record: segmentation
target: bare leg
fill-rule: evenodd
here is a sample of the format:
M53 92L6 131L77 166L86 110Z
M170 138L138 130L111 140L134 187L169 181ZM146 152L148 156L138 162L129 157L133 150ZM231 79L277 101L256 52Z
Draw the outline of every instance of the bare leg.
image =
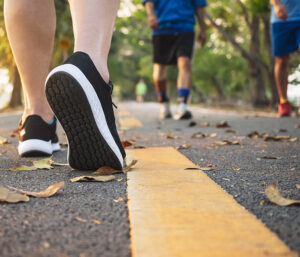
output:
M83 1L73 0L69 0L73 22L73 26L75 39L75 44L74 51L81 51L87 53L93 61L96 67L103 78L107 83L109 80L109 74L107 66L107 60L115 21L120 2L119 0L87 0Z
M182 88L189 89L190 89L192 82L192 72L191 63L191 59L187 57L179 57L177 62L179 73L178 72L177 85L178 89Z
M287 101L287 96L288 76L288 69L290 57L288 54L287 56L277 57L275 59L275 77L278 93L280 98L280 102L283 103Z
M56 23L54 0L19 0L17 1L5 0L4 5L5 20L7 32L10 43L19 72L21 77L25 100L25 107L22 119L23 122L28 115L36 114L40 115L45 121L50 121L54 117L46 99L44 86L45 80L49 71L49 67L52 55Z
M158 98L159 102L164 102L164 96L162 96L162 92L164 92L165 95L167 91L167 67L168 66L155 63L153 67L153 78L157 94L158 94Z

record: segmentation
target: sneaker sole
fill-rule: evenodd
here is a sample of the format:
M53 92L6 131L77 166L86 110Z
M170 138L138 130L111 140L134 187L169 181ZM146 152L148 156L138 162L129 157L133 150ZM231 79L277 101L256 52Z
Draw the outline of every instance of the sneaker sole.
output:
M21 157L37 157L48 156L52 154L54 150L53 145L52 143L51 145L51 140L49 141L45 141L37 139L31 139L21 142L19 142L18 148L18 152Z
M122 169L124 165L122 155L109 130L101 104L93 87L82 72L76 66L69 64L65 64L54 69L48 76L46 83L46 95L49 103L56 116L60 122L66 133L69 142L68 155L68 160L71 167L82 170L95 170L102 166L109 166L115 169Z

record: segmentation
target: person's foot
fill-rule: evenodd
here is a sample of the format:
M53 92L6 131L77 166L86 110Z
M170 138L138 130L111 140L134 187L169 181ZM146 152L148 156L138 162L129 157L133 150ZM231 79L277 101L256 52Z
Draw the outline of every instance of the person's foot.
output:
M182 120L191 119L192 117L192 115L190 111L188 110L183 111L180 110L175 114L174 119L177 120Z
M113 85L104 81L89 56L82 52L76 52L63 64L51 71L46 80L46 96L51 107L66 133L69 145L68 158L69 163L72 168L83 170L95 170L103 166L109 166L115 169L121 170L125 165L124 159L126 155L121 143L116 127L111 96Z
M60 147L57 136L56 131L56 121L55 117L52 124L46 123L40 116L36 115L31 115L26 118L24 122L20 122L18 130L19 138L18 152L21 157L28 157L47 156L51 155L55 151L59 151Z
M168 119L172 118L172 114L170 110L170 107L169 102L164 102L160 104L160 112L159 119L164 120L164 119Z
M292 107L290 103L288 102L284 103L280 103L278 106L278 113L280 117L282 117L286 116L286 117L291 115L292 109Z

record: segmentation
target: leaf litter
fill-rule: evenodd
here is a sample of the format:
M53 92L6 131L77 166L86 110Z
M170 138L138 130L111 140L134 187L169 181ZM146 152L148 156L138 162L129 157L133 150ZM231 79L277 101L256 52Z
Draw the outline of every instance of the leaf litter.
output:
M300 200L295 200L286 198L282 196L278 189L278 184L276 183L274 183L270 185L265 189L265 194L269 200L271 202L276 204L280 206L287 206L295 204L300 204Z
M110 175L120 173L125 173L131 170L131 168L139 161L135 160L133 160L122 170L116 170L110 167L106 166L104 166L98 169L97 171L93 172L93 174L98 175Z
M50 158L47 158L35 161L32 161L33 165L30 166L17 164L14 168L11 168L8 170L13 171L31 171L41 169L48 169L48 170L53 168L51 164L52 160L52 156L48 157Z
M8 143L8 139L1 136L0 137L0 144L3 145L7 144Z
M33 192L27 191L10 186L8 186L9 188L21 193L25 194L25 195L34 197L39 198L45 198L50 197L54 195L61 189L64 187L65 183L66 182L62 181L51 185L46 189L44 191L38 192Z
M31 199L29 197L23 194L18 193L13 191L11 191L6 188L2 186L0 186L0 203L14 203L23 202L27 202Z
M70 179L71 182L106 182L111 181L115 179L115 176L111 175L109 176L81 176Z

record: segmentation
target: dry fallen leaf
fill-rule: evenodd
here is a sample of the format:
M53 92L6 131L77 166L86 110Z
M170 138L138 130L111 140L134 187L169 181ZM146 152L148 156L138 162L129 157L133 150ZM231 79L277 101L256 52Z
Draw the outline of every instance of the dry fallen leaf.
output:
M201 170L201 168L195 167L189 167L187 168L183 169L185 170Z
M119 182L123 181L123 178L121 178L116 180Z
M279 159L277 157L271 156L264 156L260 158L267 159Z
M116 170L108 166L104 166L100 168L97 171L93 172L93 174L98 175L110 175L118 173L119 173L123 172L120 170Z
M231 126L226 122L228 121L223 121L219 123L215 126L218 128L228 128Z
M126 166L123 170L124 173L128 172L138 161L136 160L132 160L130 164Z
M191 148L191 145L189 144L185 144L181 145L175 148L178 150L183 149L187 149Z
M106 182L111 181L115 179L115 176L111 176L113 175L109 176L81 176L70 179L71 182Z
M294 138L290 138L289 141L290 142L294 142L298 141L298 137L292 137Z
M295 125L295 128L300 128L300 124L296 124L298 125Z
M207 136L205 134L200 131L196 133L191 136L191 138L204 138Z
M299 189L300 189L300 184L296 184L296 188Z
M203 171L211 171L214 169L211 167L201 167L199 168Z
M101 221L94 219L89 220L92 222L93 222L93 223L98 225L101 224Z
M0 144L3 145L8 143L8 139L4 138L5 137L0 136Z
M286 206L294 204L300 204L300 200L294 200L286 198L283 197L279 191L276 183L270 185L265 189L265 193L270 202L274 203L281 206Z
M166 133L166 138L169 139L175 139L179 137L177 136L175 136L172 132L168 130L167 135Z
M273 136L265 135L264 137L264 141L274 141L289 140L290 138L290 136Z
M120 202L124 201L124 199L120 197L119 198L115 200L115 199L112 201L116 202Z
M11 168L8 170L13 171L31 171L41 169L52 169L53 167L51 165L52 159L51 161L52 157L51 155L50 157L36 161L32 161L33 165L32 166L20 165L18 164L14 167L16 168Z
M46 189L45 190L40 192L36 192L24 191L24 190L9 186L9 188L13 189L14 190L24 194L28 196L31 196L39 198L45 198L53 196L56 192L63 188L65 184L64 181L62 181L51 185Z
M260 203L261 207L264 203L264 200L261 200Z
M53 166L69 166L69 164L67 163L59 163L55 162L52 160L50 160L50 164Z
M79 217L75 217L75 219L81 222L86 223L87 221L87 220Z
M198 124L194 121L191 121L188 126L188 127L192 127L197 125Z
M36 167L32 166L29 166L17 164L14 168L11 168L8 170L13 171L29 171L36 170Z
M120 142L122 143L123 148L126 148L132 145L132 142L131 142L127 140L125 141Z
M237 132L231 129L226 129L225 132L228 133L234 133L235 134Z
M0 202L9 203L27 202L30 200L28 196L26 196L26 195L11 191L4 187L0 186Z

